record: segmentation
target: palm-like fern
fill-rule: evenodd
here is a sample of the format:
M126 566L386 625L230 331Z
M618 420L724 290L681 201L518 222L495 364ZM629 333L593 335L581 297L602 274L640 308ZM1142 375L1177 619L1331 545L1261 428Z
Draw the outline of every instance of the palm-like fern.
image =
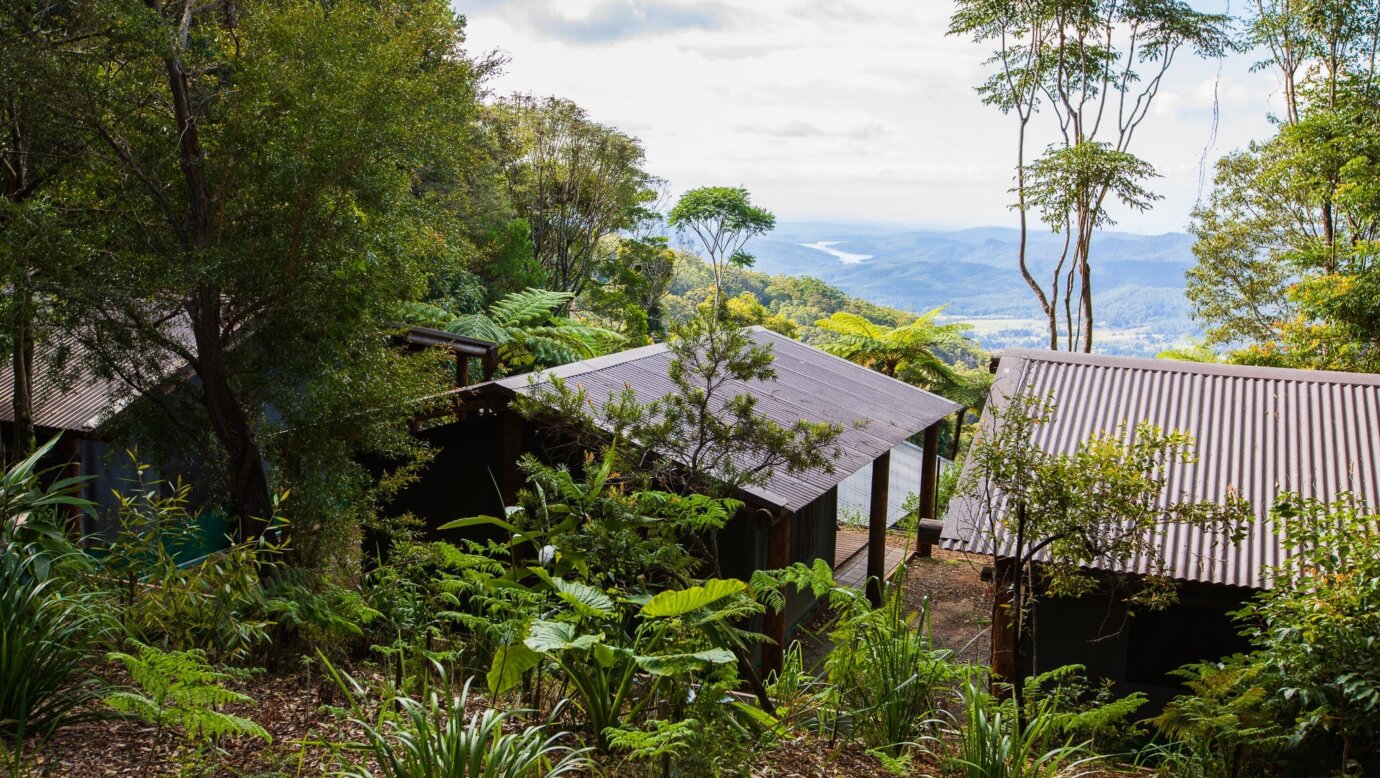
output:
M959 383L954 370L940 355L945 352L954 353L971 350L971 344L963 334L970 328L963 324L940 324L936 321L942 309L936 308L903 327L890 328L876 324L861 316L846 312L835 312L830 318L818 320L815 326L834 335L833 339L820 347L830 353L872 368L884 374L932 388Z
M487 312L456 315L440 306L427 303L412 303L407 308L408 318L419 324L445 330L452 333L491 341L499 345L499 362L509 372L519 372L564 364L611 352L624 343L624 338L615 332L560 315L562 310L574 297L571 293L530 288L508 295L492 304Z
M153 724L160 732L167 727L179 728L187 739L206 742L224 736L250 736L272 742L269 733L252 720L222 712L220 708L228 704L253 702L250 697L222 686L233 676L210 667L202 650L167 651L137 643L136 655L113 651L108 658L123 663L138 688L112 693L105 698L106 703L117 711Z

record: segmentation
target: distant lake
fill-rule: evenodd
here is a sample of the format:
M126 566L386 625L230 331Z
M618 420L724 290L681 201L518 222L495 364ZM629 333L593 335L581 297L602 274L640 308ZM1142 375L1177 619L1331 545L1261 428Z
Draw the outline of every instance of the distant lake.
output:
M798 244L804 247L825 252L837 258L844 264L855 264L871 258L873 255L857 254L840 251L831 247L841 242L839 241L819 241L814 243L808 243Z

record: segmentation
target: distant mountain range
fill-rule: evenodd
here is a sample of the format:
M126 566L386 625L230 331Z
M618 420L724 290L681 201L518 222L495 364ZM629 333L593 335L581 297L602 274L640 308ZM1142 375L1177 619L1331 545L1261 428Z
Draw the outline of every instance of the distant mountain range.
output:
M756 258L755 268L766 273L813 276L874 303L920 313L944 305L944 316L973 323L976 337L988 348L1043 345L1043 319L1036 300L1017 270L1018 230L1008 228L986 227L954 231L903 229L878 225L782 221L773 232L752 241L748 249ZM1099 352L1149 355L1202 334L1190 317L1184 293L1186 271L1193 265L1192 236L1182 233L1148 235L1108 232L1095 235L1093 247L1096 347ZM1047 278L1062 248L1063 236L1032 232L1029 251L1036 278Z

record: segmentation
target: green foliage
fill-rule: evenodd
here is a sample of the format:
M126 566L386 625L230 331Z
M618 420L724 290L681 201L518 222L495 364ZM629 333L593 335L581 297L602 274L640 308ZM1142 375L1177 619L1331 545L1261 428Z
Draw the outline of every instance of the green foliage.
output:
M1155 174L1151 165L1131 154L1132 139L1148 115L1176 54L1184 48L1206 57L1219 57L1232 48L1229 17L1198 11L1186 2L1121 3L1111 0L1080 2L1045 2L1041 0L959 0L951 19L949 32L997 47L988 61L993 71L976 89L985 103L1014 118L1017 147L1014 195L1021 237L1017 266L1048 320L1049 348L1092 351L1094 324L1092 282L1095 228L1110 222L1107 206L1112 198L1135 210L1145 210L1156 197L1142 183ZM1067 238L1052 271L1032 272L1026 248L1031 211ZM1027 162L1028 140L1055 131L1058 139L1035 162ZM1031 126L1036 117L1052 117L1051 126Z
M664 236L643 238L617 238L595 267L590 280L576 303L583 315L620 333L633 345L641 345L652 339L664 339L667 324L663 301L671 283L677 259Z
M1147 423L1092 435L1071 453L1051 454L1044 451L1035 437L1041 425L1053 423L1054 401L1025 391L1008 398L992 416L992 424L970 451L962 492L979 500L992 525L974 528L979 532L1022 538L1023 546L1013 551L1019 568L1039 557L1050 593L1077 594L1088 591L1094 582L1082 565L1096 560L1103 564L1144 557L1152 572L1148 585L1130 596L1155 608L1173 596L1159 572L1163 563L1158 535L1168 523L1180 523L1222 532L1229 539L1243 531L1250 507L1240 498L1231 496L1224 502L1163 501L1167 468L1173 463L1194 462L1192 437L1182 432L1167 432Z
M1282 546L1296 550L1274 573L1274 587L1262 593L1238 615L1257 650L1253 657L1275 681L1275 701L1293 716L1295 741L1326 733L1341 740L1341 771L1352 771L1351 758L1375 750L1380 729L1380 532L1380 517L1351 495L1341 495L1332 504L1287 493L1278 499L1271 514Z
M593 120L576 103L556 97L536 98L530 95L514 95L490 107L490 119L501 154L503 174L510 202L529 226L533 252L553 289L578 295L586 287L599 260L600 245L605 237L632 228L648 216L644 205L654 198L658 181L645 171L645 152L639 140Z
M953 660L951 652L933 647L926 612L912 613L906 607L901 586L891 586L885 601L876 610L863 610L843 619L830 637L835 647L825 660L829 681L835 687L841 712L852 720L853 732L867 746L893 757L936 733L941 700L962 675L962 668Z
M878 325L859 315L846 312L836 312L830 318L817 321L816 326L833 336L819 347L833 354L872 368L886 375L899 378L932 389L960 384L960 377L942 355L956 352L973 354L977 348L963 335L971 327L963 324L940 324L935 321L943 309L934 309L904 326L889 329Z
M458 698L451 696L446 674L440 673L441 685L427 689L423 700L397 695L380 707L378 717L372 721L366 716L362 688L356 681L328 665L330 671L348 699L353 716L351 722L365 731L365 740L361 747L369 753L379 772L372 772L365 762L348 765L342 775L364 778L380 775L389 778L554 778L583 770L586 766L585 752L561 745L570 736L564 732L551 732L547 726L526 726L513 730L517 713L486 708L471 714L470 695L471 680L467 680ZM400 708L402 716L394 717L388 711Z
M612 351L625 342L623 337L612 331L586 324L559 314L575 298L573 293L529 288L508 295L492 304L487 313L454 314L433 304L414 303L407 307L407 316L417 323L442 329L453 333L490 341L499 344L499 363L506 371L516 373L572 362Z
M58 728L81 717L81 707L93 699L93 687L84 669L91 654L109 632L105 598L98 593L83 593L59 572L67 554L81 554L76 548L54 554L53 545L22 539L10 516L0 528L0 743L17 752L27 736L47 737Z
M957 755L949 761L966 778L1055 778L1070 769L1094 761L1095 757L1086 756L1086 750L1070 740L1058 745L1051 745L1053 719L1048 714L1053 704L1048 700L1023 722L1011 700L998 701L970 682L962 688L962 704L964 712Z
M202 650L216 660L247 660L256 648L268 642L271 623L267 618L260 572L281 549L262 539L241 543L188 564L181 563L176 552L194 545L200 538L200 530L189 510L190 488L186 483L133 482L127 491L116 495L120 505L117 517L119 532L114 542L100 549L99 569L120 584L120 616L126 633L134 640L174 651ZM141 479L148 467L135 463Z
M252 698L223 686L235 676L216 670L207 663L205 653L195 649L187 651L167 651L135 642L136 653L111 652L107 658L123 664L137 688L113 692L105 696L105 703L120 713L153 724L160 734L166 728L178 728L185 739L205 745L224 737L253 737L271 743L271 735L254 721L218 710L226 705L252 703Z
M383 615L369 605L364 594L355 588L343 586L315 571L288 569L279 571L265 584L263 606L266 616L276 624L278 634L274 641L274 647L280 651L290 644L336 653L348 650L352 643L357 643L365 637L365 630Z
M1188 294L1196 316L1205 322L1209 342L1236 348L1235 361L1303 368L1380 371L1380 312L1377 308L1376 240L1380 237L1380 212L1375 195L1380 177L1380 103L1374 85L1377 40L1373 34L1378 12L1371 2L1313 3L1264 2L1253 7L1245 38L1249 43L1267 47L1268 55L1258 68L1275 70L1283 84L1284 110L1277 118L1278 133L1219 160L1211 199L1194 213L1196 267L1189 274Z
M1182 745L1182 751L1173 755L1177 769L1184 774L1209 778L1233 778L1272 773L1278 755L1288 745L1288 731L1277 723L1276 711L1272 709L1271 696L1263 666L1247 656L1237 655L1222 661L1191 664L1176 672L1192 693L1178 696L1151 722L1158 730Z
M751 204L750 195L742 187L702 187L685 192L667 216L667 222L678 230L688 230L694 234L704 249L714 274L713 301L711 309L717 321L725 271L730 266L741 268L751 266L753 259L743 249L751 238L771 230L775 225L775 218L771 212Z
M837 425L803 420L785 427L757 411L757 398L744 390L743 384L775 380L770 347L756 343L748 331L726 327L712 321L698 320L677 329L668 344L671 357L667 375L674 389L650 401L628 388L601 403L557 380L515 400L514 407L527 416L558 426L588 450L598 450L615 440L618 467L642 485L675 493L730 494L737 488L765 483L775 471L831 470L835 441L842 431Z
M57 443L56 437L0 474L0 744L8 747L14 769L18 770L25 737L46 738L58 728L83 716L80 708L93 699L94 690L85 672L87 660L111 628L102 594L78 589L73 574L86 569L85 558L73 547L55 522L65 521L69 508L83 509L90 504L78 496L83 479L58 477L50 479L38 470L40 460L49 454Z
M1137 692L1121 697L1116 695L1110 682L1105 682L1093 688L1082 665L1068 665L1025 679L1024 712L1027 720L1033 720L1042 715L1049 718L1049 736L1085 743L1095 752L1105 754L1124 752L1131 742L1141 737L1145 731L1131 718L1149 700L1144 693Z

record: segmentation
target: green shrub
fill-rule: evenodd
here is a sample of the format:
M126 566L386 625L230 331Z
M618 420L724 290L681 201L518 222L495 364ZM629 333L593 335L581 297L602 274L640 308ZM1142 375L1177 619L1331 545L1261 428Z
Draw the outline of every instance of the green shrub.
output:
M48 550L36 544L13 542L0 536L0 737L16 749L27 735L45 736L75 717L83 704L91 700L93 691L83 666L110 627L98 606L99 595L74 591L54 574L53 559Z
M1119 698L1113 691L1110 683L1094 686L1087 678L1084 667L1080 665L1067 665L1025 680L1024 706L1027 720L1042 714L1049 718L1049 734L1053 737L1088 743L1095 752L1105 754L1129 751L1131 742L1144 736L1144 727L1130 719L1148 700L1140 691Z
M1084 747L1067 740L1059 745L1050 745L1054 721L1052 704L1047 699L1027 721L1022 722L1012 701L998 701L970 682L964 686L962 693L963 719L960 728L957 755L950 760L950 765L966 778L1056 778L1070 768L1094 761L1097 757L1087 756Z
M107 658L123 663L136 688L114 692L104 697L107 705L125 715L145 721L155 726L157 739L168 728L179 730L183 738L204 748L224 737L249 736L272 742L269 733L252 720L223 712L219 709L228 704L253 702L250 697L223 687L234 676L214 669L207 663L205 653L199 650L167 651L136 643L136 653L111 652Z
M367 741L361 745L378 765L378 774L387 778L554 778L581 770L586 766L584 752L560 744L570 736L564 732L550 733L545 725L514 728L513 713L486 708L472 715L468 714L470 681L466 682L459 698L443 697L435 686L427 691L422 702L407 696L396 696L380 707L377 719L366 717L360 685L328 665L350 702L353 723L362 728ZM363 764L350 764L342 773L348 777L371 778L376 775ZM401 709L400 718L391 718L390 710ZM448 689L444 672L439 689Z
M203 650L214 660L245 661L255 648L268 642L271 621L264 617L265 604L260 575L281 549L262 539L229 547L189 565L180 564L175 551L193 544L201 532L189 509L190 487L181 483L171 486L163 482L136 482L120 495L119 533L115 541L100 551L100 571L120 583L121 620L128 635L135 641L175 651ZM136 464L140 474L145 466Z
M962 667L954 661L951 652L933 647L925 611L916 614L907 609L899 586L891 586L886 601L876 610L861 610L843 619L831 637L835 647L826 661L829 681L836 687L840 709L852 721L853 731L867 746L892 756L934 734L937 728L940 698L949 692L962 674Z
M9 747L13 769L19 769L24 738L34 735L44 737L77 717L94 692L90 676L84 672L85 661L107 633L109 625L99 604L100 593L79 591L65 571L82 567L83 558L51 520L63 518L69 508L83 509L90 504L76 496L83 479L59 478L44 485L37 464L56 444L55 438L0 475L0 743Z
M1249 656L1237 655L1223 661L1191 664L1175 671L1192 693L1175 697L1151 723L1179 747L1160 751L1155 756L1171 760L1177 773L1206 778L1241 778L1248 775L1269 774L1276 756L1287 746L1289 731L1277 723L1277 714L1271 705L1271 683L1263 675L1263 667Z

